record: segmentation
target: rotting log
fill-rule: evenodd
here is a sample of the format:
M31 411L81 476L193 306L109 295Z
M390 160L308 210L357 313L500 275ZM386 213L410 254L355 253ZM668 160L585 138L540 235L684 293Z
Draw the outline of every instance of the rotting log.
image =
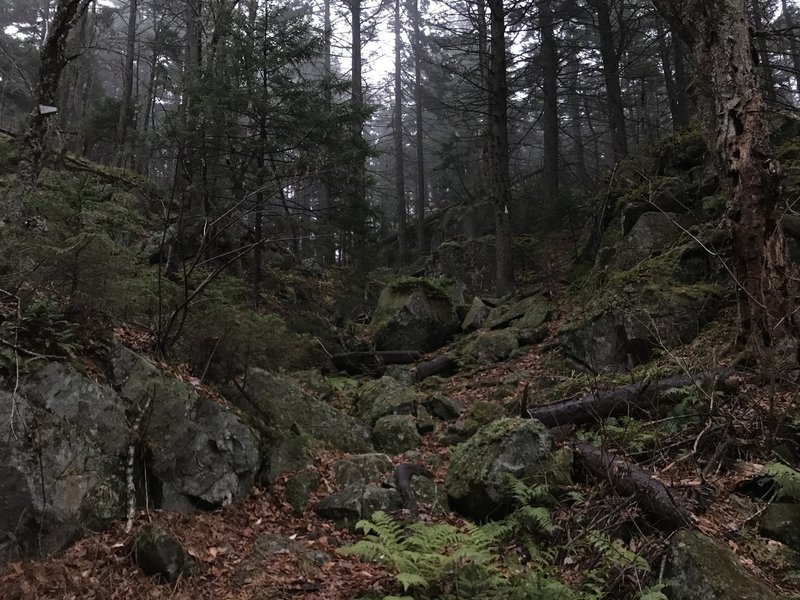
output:
M648 380L618 388L567 399L546 405L531 407L527 412L530 417L539 420L548 427L596 422L609 417L635 415L658 409L661 405L670 401L667 392L672 389L693 386L698 386L705 390L715 389L727 392L734 391L739 385L733 369L727 369L710 373L700 373L670 377L658 380Z
M416 351L376 351L372 352L353 352L337 354L332 356L331 360L334 366L338 369L343 370L351 374L359 374L364 373L371 374L382 373L386 366L396 364L410 364L415 362L420 358L420 353Z
M652 473L614 453L579 440L574 440L572 444L576 459L588 473L597 478L609 482L618 495L632 497L644 512L653 518L654 524L659 528L671 531L683 528L693 527L694 523L686 501L682 495L654 477Z
M453 373L457 368L457 363L450 355L442 355L431 360L418 364L414 372L414 380L418 382L435 375L443 375L447 376Z

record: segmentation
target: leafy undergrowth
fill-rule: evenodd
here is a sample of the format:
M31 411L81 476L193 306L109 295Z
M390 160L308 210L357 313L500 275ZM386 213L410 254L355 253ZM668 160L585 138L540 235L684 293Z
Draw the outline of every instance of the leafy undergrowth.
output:
M363 536L339 530L310 511L295 515L284 497L284 477L269 488L255 488L246 501L225 510L188 516L154 511L139 513L131 534L125 534L123 523L86 538L60 554L41 560L12 564L0 580L0 598L71 598L298 599L343 600L397 596L417 599L482 598L480 588L471 596L452 595L453 569L463 578L459 594L481 581L490 581L501 597L514 597L507 591L543 590L519 598L596 599L663 599L663 567L669 539L650 524L631 498L620 497L607 485L578 476L574 485L544 500L536 494L521 499L520 510L494 530L479 529L452 513L439 517L422 510L414 530L399 525L412 519L407 513L375 518L366 528L377 534L365 548ZM786 597L800 598L799 557L783 545L757 536L756 520L766 501L735 493L741 484L761 475L764 465L779 461L771 433L780 420L791 422L796 410L794 391L786 381L773 388L761 386L756 377L744 375L738 393L725 397L678 389L672 411L643 420L619 418L574 433L625 454L688 498L695 527L734 550L748 570ZM480 402L500 406L507 415L521 414L526 405L553 400L549 390L556 385L564 395L588 393L617 384L682 371L691 365L717 368L726 364L714 354L729 341L731 329L723 320L705 330L692 345L660 355L653 364L625 376L626 381L575 374L554 362L547 342L519 353L508 361L420 384L464 401L467 413ZM132 540L139 528L152 521L170 530L196 560L200 568L172 584L162 584L142 574L132 559ZM440 439L447 424L424 436L418 456L393 456L394 462L423 461L442 485L447 471L448 449ZM324 482L309 506L333 489L332 462L343 457L342 453L318 455L315 468ZM257 551L259 538L270 535L293 540L296 548L266 555ZM794 481L791 471L772 466L772 472L790 488ZM426 558L424 571L407 566L421 553ZM309 561L297 548L322 553L319 561ZM136 331L119 330L117 336L136 343ZM361 552L347 553L339 551L361 541ZM192 381L189 371L173 370L174 376Z

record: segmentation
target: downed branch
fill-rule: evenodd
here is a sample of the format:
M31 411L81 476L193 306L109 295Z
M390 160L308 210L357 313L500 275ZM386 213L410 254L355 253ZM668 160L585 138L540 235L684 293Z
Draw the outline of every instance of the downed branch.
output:
M664 484L643 468L609 451L576 439L572 444L576 459L588 473L599 479L608 481L619 495L633 497L644 512L656 518L655 523L660 528L672 531L693 526L693 521L685 500L679 493Z
M333 364L337 369L346 371L350 374L381 374L386 366L396 364L409 364L414 362L419 359L420 353L416 351L376 351L374 352L353 352L337 354L332 356L331 360Z
M693 386L697 386L705 390L713 389L731 392L738 388L738 381L732 368L720 371L676 376L657 380L649 380L615 389L602 391L575 398L571 398L546 405L534 407L527 411L529 416L542 422L549 428L569 424L580 424L598 421L609 417L635 414L657 409L662 403L670 401L667 392L672 389Z
M450 355L443 355L428 361L421 363L417 366L414 372L414 380L418 382L435 375L451 375L457 368L457 363Z

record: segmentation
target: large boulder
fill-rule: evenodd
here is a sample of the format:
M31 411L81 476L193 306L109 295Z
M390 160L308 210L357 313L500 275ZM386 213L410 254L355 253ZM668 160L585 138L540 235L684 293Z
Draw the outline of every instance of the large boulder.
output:
M0 435L0 564L26 557L58 551L86 532L101 528L124 514L126 495L124 484L124 466L128 436L124 404L111 388L93 383L68 366L53 362L35 373L16 394L0 392L0 413L6 416Z
M399 454L418 447L421 439L415 419L412 415L388 415L377 420L373 432L373 439L377 449L393 455Z
M777 600L777 595L771 592L764 582L758 581L743 568L738 559L728 548L700 533L682 529L671 539L669 578L675 582L667 589L670 600Z
M432 280L420 278L401 278L386 286L380 296L371 325L374 331L376 347L380 350L402 350L431 351L443 346L460 327L448 291Z
M315 506L314 510L319 516L334 521L337 526L352 529L359 520L370 517L375 512L380 511L389 512L402 508L403 502L400 493L393 489L383 487L373 484L362 484L358 483L346 486L325 497Z
M680 241L684 228L690 225L692 220L685 215L657 212L649 212L640 216L630 231L622 240L618 246L614 262L616 269L628 269L645 260L662 252Z
M415 414L418 403L422 400L421 396L411 388L388 376L375 380L369 381L359 389L356 404L356 410L359 417L370 426L374 426L377 420L384 416L403 414L409 415Z
M764 509L759 522L759 534L781 542L796 552L800 552L800 505L785 503L772 503Z
M247 371L242 389L229 393L230 399L255 420L267 431L273 434L277 432L280 436L305 436L346 452L367 452L372 450L371 435L370 429L358 420L327 404L309 396L296 386L276 374L260 369L252 368Z
M137 415L145 406L149 406L149 414L141 434L148 458L146 469L152 481L148 484L156 507L178 510L190 510L195 507L213 508L227 505L247 493L261 468L261 438L257 431L243 421L241 417L200 394L189 384L169 378L144 358L118 344L112 356L112 381L118 393L126 402L132 414Z
M517 350L519 346L516 330L508 329L493 331L480 331L467 347L467 352L472 359L480 365L484 365L502 361L510 357L513 351Z
M546 483L563 484L569 481L572 457L564 453L554 453L552 440L546 428L541 422L532 419L504 418L493 422L479 431L465 443L456 446L451 455L446 482L446 489L450 507L465 516L481 520L492 518L501 518L514 509L514 501L509 484L509 477L513 477L529 485Z
M509 306L501 305L492 310L486 321L490 329L498 329L511 326L519 328L531 329L541 326L547 319L552 309L548 301L538 294L534 294L518 300Z

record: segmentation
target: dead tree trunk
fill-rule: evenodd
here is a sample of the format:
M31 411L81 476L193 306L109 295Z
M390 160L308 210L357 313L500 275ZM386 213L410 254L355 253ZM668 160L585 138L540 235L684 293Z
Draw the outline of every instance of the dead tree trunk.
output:
M733 239L734 269L738 291L737 298L741 331L740 342L747 342L764 368L772 368L780 341L797 342L797 328L793 314L796 308L790 284L791 280L783 234L775 212L781 195L782 174L770 140L769 114L759 81L745 0L693 0L685 10L668 0L654 0L655 5L692 48L696 70L694 90L709 146L715 149L722 170L726 174L731 192L728 217Z
M592 475L599 479L608 481L619 495L633 497L644 512L654 517L657 526L670 531L693 526L693 521L682 496L668 487L643 468L605 449L599 448L585 442L576 440L573 445L577 461Z

